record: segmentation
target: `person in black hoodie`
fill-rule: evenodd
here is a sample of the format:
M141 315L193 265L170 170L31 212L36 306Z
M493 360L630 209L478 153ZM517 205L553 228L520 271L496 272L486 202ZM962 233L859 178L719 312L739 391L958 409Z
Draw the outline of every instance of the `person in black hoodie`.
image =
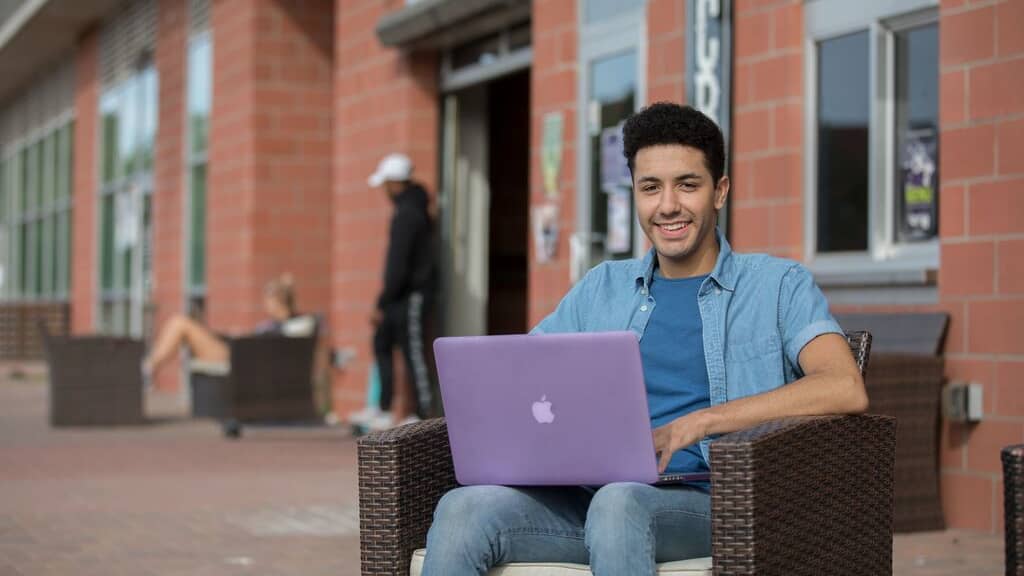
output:
M364 425L371 430L382 429L427 417L432 410L433 392L424 350L425 325L435 292L435 264L433 223L426 189L411 179L413 167L409 158L402 154L390 154L382 160L368 182L373 187L383 187L394 204L385 263L383 285L371 321L375 325L374 348L381 383L380 406L367 409L349 418L353 423ZM400 348L405 361L408 380L412 385L411 396L416 415L395 423L390 411L394 387L393 350L396 346Z

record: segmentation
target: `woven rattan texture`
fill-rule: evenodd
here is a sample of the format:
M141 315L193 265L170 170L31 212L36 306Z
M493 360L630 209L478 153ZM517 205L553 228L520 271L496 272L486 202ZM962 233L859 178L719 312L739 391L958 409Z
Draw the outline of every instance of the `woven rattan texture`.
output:
M1005 550L1005 575L1010 576L1024 576L1024 484L1024 445L1016 445L1003 448L1001 455L1004 477Z
M442 495L456 486L445 421L438 418L363 437L358 444L361 557L362 575L407 575L413 551L424 546L435 506Z

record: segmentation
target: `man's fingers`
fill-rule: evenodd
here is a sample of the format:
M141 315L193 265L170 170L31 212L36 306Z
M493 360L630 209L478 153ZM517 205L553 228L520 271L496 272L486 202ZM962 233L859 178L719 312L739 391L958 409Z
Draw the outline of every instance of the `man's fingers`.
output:
M658 470L659 474L664 473L668 466L671 460L672 452L666 448L661 451L660 456Z

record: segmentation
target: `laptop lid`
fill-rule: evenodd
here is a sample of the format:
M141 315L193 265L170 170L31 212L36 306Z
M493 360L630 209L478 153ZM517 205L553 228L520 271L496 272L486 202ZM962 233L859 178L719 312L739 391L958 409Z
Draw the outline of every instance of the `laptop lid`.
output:
M658 478L638 341L632 332L587 333L438 338L434 346L456 477L460 484L541 485L594 485L628 481L655 483Z

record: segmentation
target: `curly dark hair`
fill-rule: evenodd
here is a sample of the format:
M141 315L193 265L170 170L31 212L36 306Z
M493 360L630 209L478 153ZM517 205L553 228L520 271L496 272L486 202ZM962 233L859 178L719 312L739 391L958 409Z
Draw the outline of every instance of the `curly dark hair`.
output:
M629 117L625 122L623 129L624 154L631 172L634 170L635 157L640 149L651 146L664 145L680 145L692 147L703 152L706 166L713 177L713 184L717 184L724 174L725 163L724 139L720 128L703 113L691 107L668 102L659 102L650 105Z

